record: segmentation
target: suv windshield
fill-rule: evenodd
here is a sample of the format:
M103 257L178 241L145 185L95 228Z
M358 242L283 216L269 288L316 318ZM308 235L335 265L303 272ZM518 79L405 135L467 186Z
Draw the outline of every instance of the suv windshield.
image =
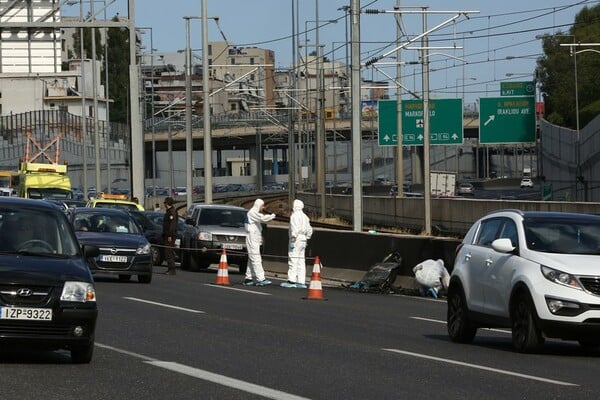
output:
M199 221L199 225L213 225L226 226L239 227L243 226L246 219L246 212L242 210L218 209L206 208L201 210Z
M46 255L51 254L58 256L75 256L79 253L77 242L71 231L66 218L61 218L60 214L45 210L16 208L3 206L0 210L0 253L42 254Z
M525 218L524 225L527 247L536 251L554 253L581 254L600 254L600 223L597 219L577 218L570 219L560 218Z

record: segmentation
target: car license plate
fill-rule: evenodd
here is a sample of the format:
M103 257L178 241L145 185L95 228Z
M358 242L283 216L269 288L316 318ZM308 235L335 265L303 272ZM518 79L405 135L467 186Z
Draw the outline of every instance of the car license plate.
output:
M229 243L225 243L221 245L223 246L222 247L226 249L238 250L242 250L243 248L242 244Z
M179 248L180 246L181 239L180 238L176 238L174 243L175 247Z
M127 256L111 255L100 255L100 261L107 262L118 262L120 263L127 262Z
M44 308L36 308L14 307L0 307L0 319L21 320L31 320L52 321L52 309Z

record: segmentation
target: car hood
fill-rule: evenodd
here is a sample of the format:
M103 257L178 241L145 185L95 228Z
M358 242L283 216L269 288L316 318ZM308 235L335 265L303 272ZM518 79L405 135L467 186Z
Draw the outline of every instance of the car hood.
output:
M247 233L244 227L220 226L222 225L204 225L197 227L198 231L210 232L217 235L227 235L246 236Z
M545 265L549 267L558 269L561 271L576 275L587 275L600 276L600 255L563 254L535 252L531 252L526 258L537 263Z
M95 245L99 247L117 246L131 248L136 248L144 245L148 242L145 236L136 234L116 233L81 232L80 230L76 234L80 244L88 244Z
M62 286L64 281L73 281L94 282L87 264L80 258L41 258L36 256L10 255L4 255L0 257L0 282L4 283L23 284L45 284L55 286Z

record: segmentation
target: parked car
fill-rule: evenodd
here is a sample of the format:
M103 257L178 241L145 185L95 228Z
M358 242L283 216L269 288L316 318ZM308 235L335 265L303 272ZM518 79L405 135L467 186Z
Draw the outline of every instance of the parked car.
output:
M231 250L227 255L228 263L238 264L240 273L245 273L247 266L247 256L245 223L247 210L241 207L226 205L204 204L197 204L193 209L191 216L184 221L194 229L184 232L181 255L182 259L181 268L195 270L199 268L208 268L211 263L218 263L223 249Z
M1 197L0 202L0 285L2 289L0 297L0 342L4 348L16 346L54 351L60 349L69 349L73 363L89 363L93 355L97 309L94 282L86 260L99 254L98 248L87 243L80 246L73 230L64 212L58 206L44 201L24 199L15 197Z
M460 195L474 195L475 190L473 185L472 184L467 182L463 182L458 185L457 190L457 194Z
M520 184L520 188L533 188L533 182L531 178L522 178Z
M80 243L95 245L99 248L99 256L90 260L90 268L93 274L108 274L117 275L121 281L129 281L132 275L136 275L139 283L150 283L152 279L151 245L136 221L128 212L118 209L98 207L92 208L76 208L68 210L71 224L74 226L76 235Z
M600 320L600 270L600 216L572 213L502 210L488 214L474 223L459 246L448 289L447 328L450 339L455 342L467 343L473 341L478 328L512 328L512 344L519 352L534 352L544 343L545 338L555 338L578 341L584 347L600 347L600 325L594 322Z
M162 224L165 213L161 211L130 211L130 213L142 228L146 237L152 246L152 261L153 265L161 265L165 259L164 250L164 242L162 234ZM176 260L180 260L180 252L179 250L185 229L192 229L190 226L185 224L185 219L181 217L178 217L177 232L175 242L175 254Z

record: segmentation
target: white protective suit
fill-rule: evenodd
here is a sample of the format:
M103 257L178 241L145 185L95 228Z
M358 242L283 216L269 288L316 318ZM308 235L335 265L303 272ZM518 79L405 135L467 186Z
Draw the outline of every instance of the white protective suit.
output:
M263 199L256 199L252 208L247 213L246 230L248 234L246 238L246 242L248 254L248 267L246 271L246 280L254 280L255 282L259 282L265 280L264 270L262 264L262 259L260 251L260 247L262 243L262 224L272 220L277 216L274 214L268 214L266 215L261 213L264 203Z
M289 234L288 271L288 282L291 283L305 284L306 278L306 269L305 252L307 241L311 238L313 231L308 216L303 212L304 204L301 200L296 199L293 203L293 212L290 217Z
M431 259L427 259L417 265L413 269L417 282L425 288L432 288L435 292L435 296L442 289L446 290L449 285L450 274L445 267L442 259L435 260Z

